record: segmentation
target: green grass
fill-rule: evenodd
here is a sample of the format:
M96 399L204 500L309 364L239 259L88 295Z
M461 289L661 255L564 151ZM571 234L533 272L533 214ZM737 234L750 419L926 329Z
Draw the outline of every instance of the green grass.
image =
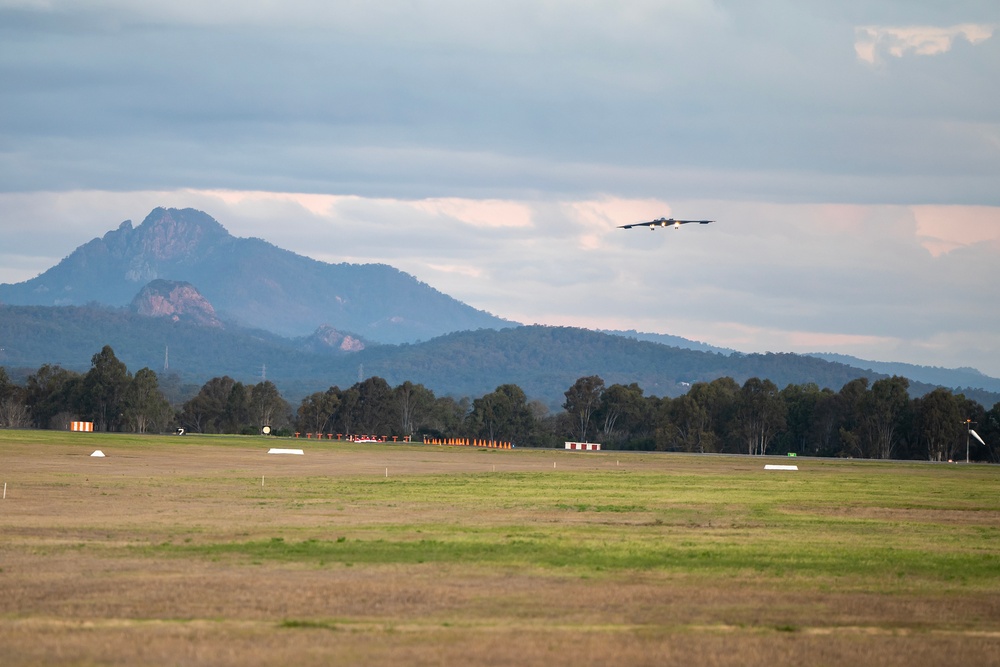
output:
M160 549L182 557L230 557L312 564L442 564L496 568L533 568L585 575L630 571L656 571L739 578L748 575L816 582L830 580L878 589L934 587L1000 589L1000 530L987 515L1000 511L995 470L983 467L976 482L954 468L898 464L839 467L831 472L768 478L754 472L698 472L697 460L684 472L582 472L427 475L387 479L305 478L284 481L280 495L296 498L289 510L326 514L334 504L344 516L374 508L396 508L402 520L331 529L351 535L324 536L329 530L289 529L276 539L172 545ZM446 524L424 517L451 514Z
M901 577L931 583L997 583L1000 556L963 551L933 552L865 544L841 546L784 539L726 539L670 545L655 539L599 540L592 536L586 541L573 540L574 535L548 535L527 539L515 537L499 538L495 534L469 535L453 539L375 539L286 541L280 537L261 541L229 542L193 545L162 545L152 548L181 556L216 557L224 554L251 559L320 564L441 564L509 568L564 569L572 573L591 574L604 571L647 570L729 576L758 574L775 577L834 578L864 582L885 580L892 588Z
M494 452L497 472L407 473L403 464L417 470L421 460L471 463L481 458L475 450L404 445L380 446L311 442L309 454L368 457L380 466L373 474L348 476L297 473L294 461L283 460L262 487L259 469L234 464L232 470L199 471L195 466L161 477L107 476L87 482L101 496L133 495L185 499L251 517L267 512L269 537L261 540L250 518L231 534L207 532L197 525L172 526L167 514L147 539L141 526L130 526L130 552L181 558L232 559L323 567L354 565L419 564L564 573L576 576L644 572L713 577L780 579L808 589L830 585L885 591L913 590L1000 591L1000 467L798 459L798 473L764 473L761 459L620 453L597 455L522 450ZM273 442L251 437L213 436L166 437L21 431L0 433L0 448L9 437L32 446L110 447L139 461L141 452L153 447L178 452L208 447L263 448ZM79 484L84 474L55 472L45 484ZM509 471L515 464L545 469ZM396 470L390 478L383 477L382 465ZM558 469L548 468L556 458L563 462Z

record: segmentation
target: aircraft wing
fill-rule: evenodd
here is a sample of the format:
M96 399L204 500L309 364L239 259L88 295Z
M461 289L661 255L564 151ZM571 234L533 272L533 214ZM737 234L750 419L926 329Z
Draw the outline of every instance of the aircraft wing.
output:
M693 223L702 224L708 224L714 222L713 220L680 220L669 218L661 218L656 220L633 223L619 226L619 228L628 229L635 227L646 227L653 229L656 227L666 227L671 226L678 227L683 224L689 224Z

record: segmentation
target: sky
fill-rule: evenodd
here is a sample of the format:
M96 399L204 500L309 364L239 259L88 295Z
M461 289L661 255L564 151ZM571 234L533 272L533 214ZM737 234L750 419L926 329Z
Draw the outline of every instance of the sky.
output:
M264 1L0 0L0 283L26 281L128 218L137 224L156 206L197 208L211 215L236 236L252 236L325 262L387 263L464 302L516 322L667 333L745 352L837 352L867 359L949 367L968 366L1000 378L1000 5L994 0L506 0ZM619 225L668 216L716 220L675 230L619 229Z

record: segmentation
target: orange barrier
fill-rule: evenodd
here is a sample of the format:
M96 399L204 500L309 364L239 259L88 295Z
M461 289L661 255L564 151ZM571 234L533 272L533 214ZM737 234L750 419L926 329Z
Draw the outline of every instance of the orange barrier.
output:
M512 449L512 443L505 441L497 441L481 439L455 438L431 438L425 437L423 443L431 445L468 446L485 448L504 449Z
M93 432L93 422L81 421L72 421L70 425L71 429L69 430L76 432Z

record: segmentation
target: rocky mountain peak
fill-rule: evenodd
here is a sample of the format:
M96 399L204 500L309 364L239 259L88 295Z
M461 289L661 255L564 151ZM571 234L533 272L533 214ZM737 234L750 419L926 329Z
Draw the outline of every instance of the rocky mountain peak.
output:
M157 208L150 213L139 227L132 231L129 252L133 257L142 257L145 262L172 262L194 256L201 247L218 241L230 236L225 228L210 216L194 209L173 209ZM123 230L124 225L118 229Z
M342 333L332 326L325 324L317 328L315 332L306 339L306 349L316 352L325 351L358 352L366 348L362 340L351 335Z
M214 308L198 291L194 286L186 282L157 279L147 284L136 296L129 307L140 315L152 317L168 317L174 321L183 321L199 325L222 328L222 324L216 315Z

